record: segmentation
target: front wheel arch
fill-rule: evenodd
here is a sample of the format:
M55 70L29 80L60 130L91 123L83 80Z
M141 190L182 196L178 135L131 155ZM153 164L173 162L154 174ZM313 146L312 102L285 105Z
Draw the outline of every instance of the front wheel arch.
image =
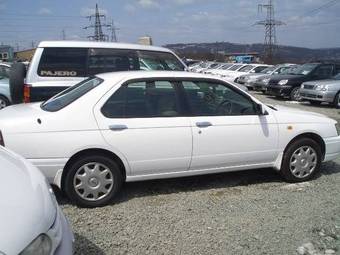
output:
M92 155L99 155L107 157L114 160L119 166L122 173L123 179L125 182L126 178L126 170L125 166L123 162L117 155L110 151L103 149L94 148L92 149L88 149L80 151L73 155L67 162L63 170L61 180L61 190L63 191L65 187L65 180L67 172L70 167L75 162L80 158L83 157Z
M326 149L325 143L321 136L318 136L320 135L313 133L309 132L307 133L303 133L299 135L298 135L291 140L285 147L283 154L285 154L290 145L296 141L303 138L309 138L313 140L320 145L322 154L322 160L323 160L325 155Z

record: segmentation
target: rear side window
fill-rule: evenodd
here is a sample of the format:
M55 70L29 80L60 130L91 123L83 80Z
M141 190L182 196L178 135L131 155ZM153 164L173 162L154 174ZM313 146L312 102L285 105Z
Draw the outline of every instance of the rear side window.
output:
M63 91L42 104L41 108L46 111L53 112L58 111L75 101L103 82L103 80L99 78L95 77L96 78L90 78L83 81Z
M176 117L180 115L180 106L174 84L168 81L146 81L141 82L134 82L120 87L109 99L102 108L103 115L108 118L139 118L162 117Z
M38 68L38 75L45 77L86 77L86 70L87 56L88 50L84 48L44 48L40 61Z

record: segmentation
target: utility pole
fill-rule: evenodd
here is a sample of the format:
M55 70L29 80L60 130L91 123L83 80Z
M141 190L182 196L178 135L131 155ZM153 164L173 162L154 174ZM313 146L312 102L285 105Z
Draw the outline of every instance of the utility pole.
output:
M64 28L62 31L62 40L66 40L66 33Z
M35 48L35 43L32 39L31 43L31 47L32 49Z
M117 31L121 29L119 27L118 29L115 25L113 19L109 25L109 30L111 33L111 42L116 42L118 41L117 36Z
M275 12L274 7L273 0L268 0L268 4L259 4L258 7L258 13L262 12L263 8L267 10L267 13L266 20L259 21L254 24L256 25L260 25L265 27L264 53L265 62L271 64L274 62L274 58L277 50L276 29L276 26L280 26L285 24L284 23L275 19Z
M90 25L91 26L84 27L84 29L93 28L94 28L94 35L87 37L91 40L98 41L108 41L109 38L108 35L104 34L103 31L102 27L110 27L110 25L104 24L101 23L101 18L107 19L105 18L107 17L103 14L100 14L98 7L98 4L96 4L95 14L92 14L86 17L87 18L91 21L92 18L95 18L95 23Z

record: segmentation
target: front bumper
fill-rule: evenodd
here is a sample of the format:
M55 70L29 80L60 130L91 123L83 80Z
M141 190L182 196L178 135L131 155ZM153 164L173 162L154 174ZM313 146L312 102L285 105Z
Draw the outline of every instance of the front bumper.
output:
M267 86L266 84L257 82L258 83L254 83L253 87L255 91L267 91Z
M269 95L278 96L287 97L285 96L290 96L290 95L292 88L291 86L273 85L268 85L267 88L267 92Z
M336 159L337 158L340 156L340 136L336 136L338 137L325 138L324 140L326 149L324 160L324 162Z
M337 91L321 91L306 89L300 89L300 95L302 99L306 100L310 100L324 102L333 103L336 95Z
M55 255L71 255L73 254L73 250L74 242L75 241L74 236L72 230L68 221L59 207L58 208L58 215L55 224L59 224L60 232L60 240L59 244L56 248L54 254Z

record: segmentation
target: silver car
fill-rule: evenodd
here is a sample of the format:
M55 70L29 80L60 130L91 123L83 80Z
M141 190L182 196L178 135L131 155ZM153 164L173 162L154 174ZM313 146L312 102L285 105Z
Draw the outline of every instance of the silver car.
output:
M0 63L0 109L1 109L7 106L11 103L9 87L9 74L10 64L8 63Z
M314 105L319 105L323 102L333 104L336 108L340 108L340 73L330 79L326 80L310 81L306 82L301 85L300 93L302 100L308 101Z

